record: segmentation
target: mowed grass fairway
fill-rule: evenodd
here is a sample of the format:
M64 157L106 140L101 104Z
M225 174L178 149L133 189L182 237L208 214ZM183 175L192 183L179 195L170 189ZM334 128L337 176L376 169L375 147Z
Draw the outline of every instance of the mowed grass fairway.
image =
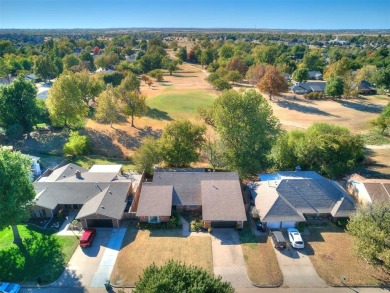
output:
M41 277L42 283L50 283L56 280L62 273L64 269L74 252L78 244L78 239L74 236L61 236L51 235L55 232L52 230L44 230L28 225L18 225L19 234L23 240L23 244L19 246L13 244L13 233L11 228L7 227L0 231L0 279L15 282L36 282L37 277Z
M208 236L199 236L181 237L181 230L137 230L133 225L128 229L111 276L111 283L121 285L132 285L136 283L146 267L153 263L159 266L164 264L171 259L200 267L213 274L211 240Z
M205 91L195 91L188 91L169 93L164 93L157 96L148 98L146 101L147 105L152 109L158 109L159 111L166 112L168 116L172 119L192 119L195 117L197 108L199 107L208 106L212 104L216 98L216 96L212 94Z

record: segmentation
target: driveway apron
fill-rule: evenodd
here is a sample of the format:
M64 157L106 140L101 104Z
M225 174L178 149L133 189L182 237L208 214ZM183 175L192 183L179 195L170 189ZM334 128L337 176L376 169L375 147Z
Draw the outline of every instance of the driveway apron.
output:
M82 287L86 288L93 287L104 287L105 281L109 279L124 237L126 229L98 228L96 236L91 247L84 248L78 247L77 248L64 272L58 280L52 284L55 287L74 287L72 288Z
M275 251L279 265L283 275L283 287L298 288L323 288L328 286L317 274L308 255L307 256L306 250L302 249L298 250L288 245L286 249L279 250L275 248Z
M220 275L224 281L231 282L234 288L248 288L253 286L249 280L247 274L246 266L243 255L238 234L234 229L215 229L212 233L212 245L213 259L214 275Z

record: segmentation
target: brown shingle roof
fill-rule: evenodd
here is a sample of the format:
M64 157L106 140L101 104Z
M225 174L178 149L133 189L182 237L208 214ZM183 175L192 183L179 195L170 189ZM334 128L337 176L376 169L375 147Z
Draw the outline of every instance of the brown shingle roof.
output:
M210 221L245 221L246 217L240 184L238 180L203 180L201 183L202 205L202 214L203 220Z
M173 185L174 187L173 200L172 205L202 205L201 190L201 184L200 184L202 180L239 180L237 173L231 172L155 172L153 179L153 185Z
M142 187L140 197L136 214L137 217L148 216L170 216L171 214L173 187L172 185L163 186L159 185L155 185L144 183Z
M372 202L379 201L389 201L390 199L390 184L388 183L373 183L363 182L364 185L372 201Z

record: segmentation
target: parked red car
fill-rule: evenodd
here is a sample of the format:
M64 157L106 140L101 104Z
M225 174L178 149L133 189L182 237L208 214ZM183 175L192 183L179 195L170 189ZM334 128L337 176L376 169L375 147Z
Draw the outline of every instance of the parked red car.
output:
M93 240L96 235L96 229L92 228L88 229L86 229L83 234L81 238L79 243L81 247L88 247L92 245Z

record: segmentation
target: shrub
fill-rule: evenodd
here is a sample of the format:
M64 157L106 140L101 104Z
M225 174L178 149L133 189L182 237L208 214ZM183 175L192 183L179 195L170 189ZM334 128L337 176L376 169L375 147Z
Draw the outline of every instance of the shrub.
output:
M19 124L12 124L6 131L7 137L11 139L19 139L23 137L23 127Z
M150 71L149 74L151 77L156 78L156 80L160 82L161 81L163 81L163 74L161 70L160 69L157 69Z
M191 224L190 226L190 230L191 232L195 232L196 231L196 227L195 224Z
M66 155L81 155L85 154L89 151L90 147L89 137L81 135L76 131L72 131L69 136L69 140L64 146L63 150Z
M135 285L134 293L147 292L168 292L172 293L193 292L208 292L231 293L236 292L229 282L224 282L220 276L216 277L203 269L193 266L189 266L170 260L162 266L158 268L154 263L145 269L142 275Z
M303 96L307 99L320 99L324 97L324 94L319 92L312 92L306 95Z
M222 78L217 78L212 84L215 89L221 91L231 89L232 87L228 81L226 79Z

